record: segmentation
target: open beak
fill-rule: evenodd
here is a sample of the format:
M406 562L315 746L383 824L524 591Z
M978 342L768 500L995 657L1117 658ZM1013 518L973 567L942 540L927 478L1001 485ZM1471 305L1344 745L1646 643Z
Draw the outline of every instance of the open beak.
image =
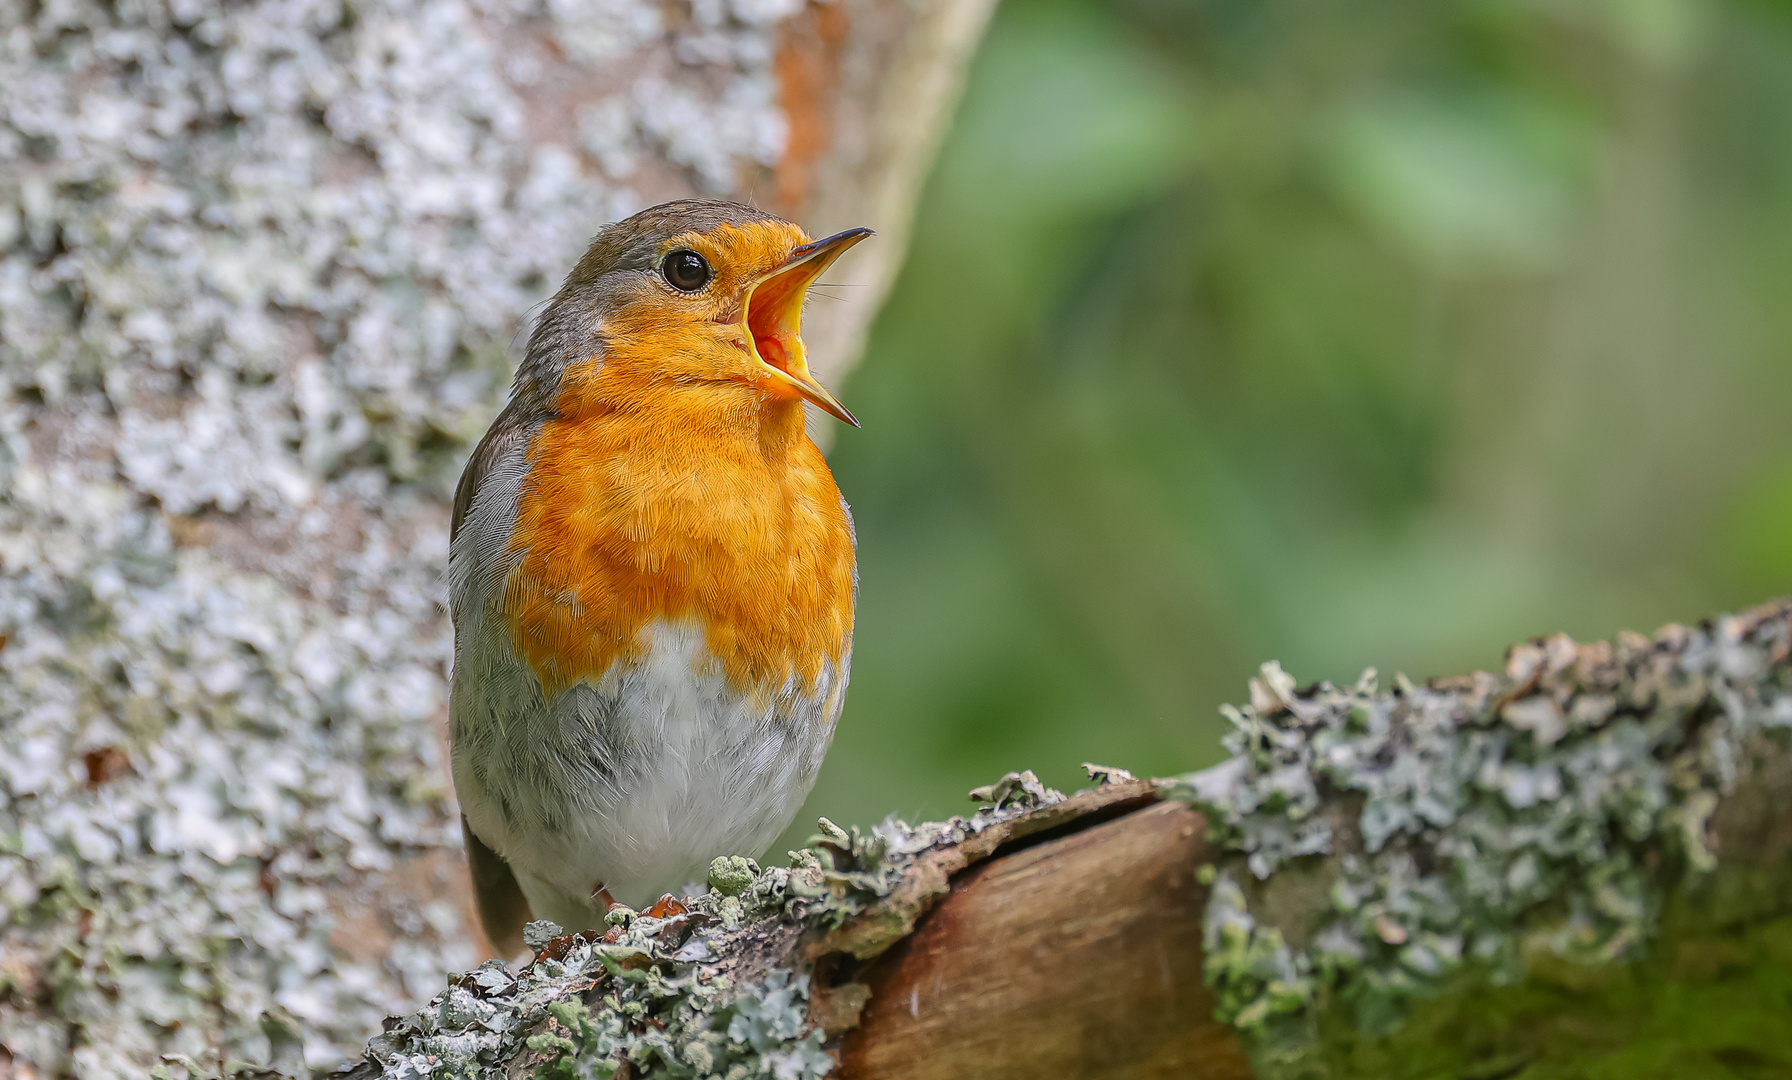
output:
M771 382L789 395L805 399L840 420L858 428L858 421L810 372L801 335L801 316L808 289L842 253L874 232L866 228L854 228L796 247L783 265L757 281L748 291L743 315L755 356L770 375Z

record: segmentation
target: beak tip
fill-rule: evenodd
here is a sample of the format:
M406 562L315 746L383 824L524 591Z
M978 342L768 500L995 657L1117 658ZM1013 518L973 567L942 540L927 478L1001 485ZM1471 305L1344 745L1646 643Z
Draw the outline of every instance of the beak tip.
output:
M819 395L813 395L805 394L811 404L824 413L845 424L857 429L862 426L854 414L830 394L826 396L825 400Z
M801 263L822 255L830 263L847 249L864 239L877 235L871 228L856 227L798 246L792 253L787 266Z

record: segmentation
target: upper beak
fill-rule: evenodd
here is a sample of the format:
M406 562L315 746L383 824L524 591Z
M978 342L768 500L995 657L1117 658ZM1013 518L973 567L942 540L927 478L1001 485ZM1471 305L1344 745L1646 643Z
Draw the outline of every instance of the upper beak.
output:
M748 330L754 354L771 376L772 381L854 427L860 426L854 416L810 372L801 335L801 314L809 287L845 251L874 232L867 228L854 228L796 247L784 264L752 284L744 304L743 320Z

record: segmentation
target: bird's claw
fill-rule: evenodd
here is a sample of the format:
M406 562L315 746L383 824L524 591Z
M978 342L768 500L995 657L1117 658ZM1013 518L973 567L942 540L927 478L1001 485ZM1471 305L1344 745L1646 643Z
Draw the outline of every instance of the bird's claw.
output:
M572 932L550 940L537 952L533 962L539 962L543 960L560 961L577 945L596 943L607 936L594 929Z

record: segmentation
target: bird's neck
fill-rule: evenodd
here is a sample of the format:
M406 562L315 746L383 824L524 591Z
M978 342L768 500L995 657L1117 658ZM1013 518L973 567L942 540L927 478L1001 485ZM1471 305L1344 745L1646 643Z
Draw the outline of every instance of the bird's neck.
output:
M750 452L774 461L787 459L808 441L802 402L766 393L747 382L731 379L677 379L655 372L640 372L618 365L592 361L568 366L546 412L561 423L605 425L620 435L625 429L655 436L654 441L698 441L711 446L731 445L734 453Z

